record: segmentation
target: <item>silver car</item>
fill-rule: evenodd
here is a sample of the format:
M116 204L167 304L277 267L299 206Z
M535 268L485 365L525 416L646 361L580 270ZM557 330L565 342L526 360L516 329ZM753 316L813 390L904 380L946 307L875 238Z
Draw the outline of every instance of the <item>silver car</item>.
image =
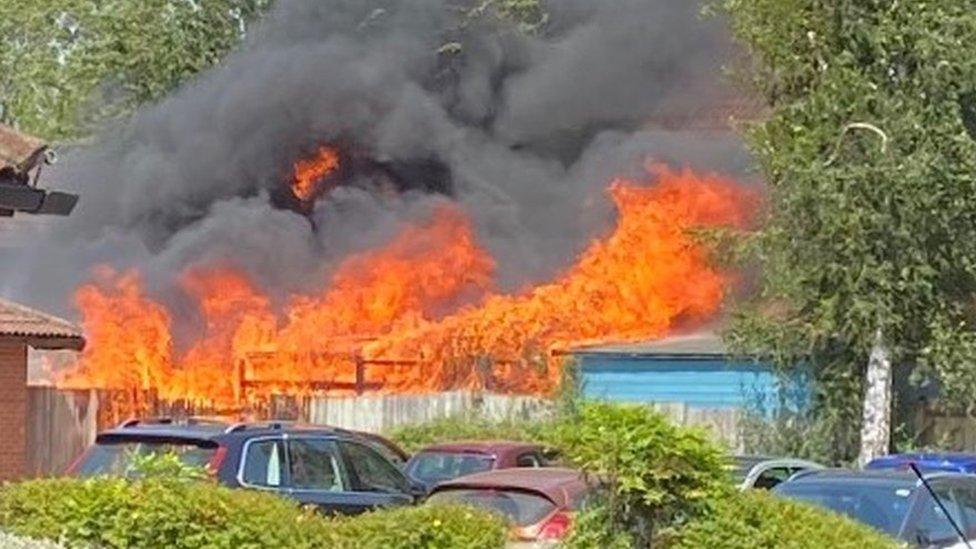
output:
M751 488L769 490L788 479L798 472L809 470L824 469L823 465L810 461L792 458L776 458L760 456L751 456L739 455L733 457L730 469L739 489L744 490Z

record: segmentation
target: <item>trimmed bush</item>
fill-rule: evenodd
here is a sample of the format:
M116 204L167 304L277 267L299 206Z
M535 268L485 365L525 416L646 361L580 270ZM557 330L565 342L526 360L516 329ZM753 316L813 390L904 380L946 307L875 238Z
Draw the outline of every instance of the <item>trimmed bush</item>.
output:
M336 520L325 539L331 544L343 547L404 549L413 548L447 549L452 548L499 548L504 546L507 538L507 525L500 517L467 507L439 505L429 505L380 511L353 518Z
M846 548L855 549L891 549L903 546L868 527L841 515L804 504L778 498L765 492L753 490L731 493L717 501L710 513L693 521L679 531L668 546L672 549L696 549L704 547L720 547L730 549L756 549L780 547L795 549Z
M234 490L204 482L150 478L133 481L111 478L93 479L45 479L4 486L0 491L0 528L14 534L59 541L74 546L207 548L310 547L462 547L479 548L502 547L507 527L499 518L472 509L452 507L411 508L376 512L359 517L327 519L284 498L267 493L245 490Z
M476 415L462 415L443 418L420 424L397 427L389 433L389 437L396 442L408 452L413 453L429 445L448 442L479 440L502 440L543 442L552 423L540 421L516 421L512 420L494 421Z
M676 426L664 416L644 406L600 403L587 403L579 407L577 414L562 420L550 439L561 451L565 459L598 480L600 486L598 504L603 506L605 532L596 537L606 542L618 540L622 532L637 546L653 545L657 538L668 535L673 528L706 511L711 502L727 490L727 474L724 469L724 452L711 442L703 431ZM591 546L586 543L577 546Z

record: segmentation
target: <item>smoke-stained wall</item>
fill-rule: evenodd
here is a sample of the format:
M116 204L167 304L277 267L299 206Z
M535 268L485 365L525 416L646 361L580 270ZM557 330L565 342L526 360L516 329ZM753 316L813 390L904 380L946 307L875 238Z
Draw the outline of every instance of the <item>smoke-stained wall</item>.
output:
M474 220L480 240L497 258L499 287L512 289L550 276L571 263L578 251L613 219L605 188L615 175L639 172L647 159L741 174L749 164L737 139L727 133L704 134L648 128L646 122L661 113L699 111L727 96L719 69L731 49L720 20L702 20L697 3L683 0L548 1L549 22L533 36L490 14L469 19L456 3L442 0L348 1L334 0L281 0L235 53L158 104L148 106L84 146L67 152L57 167L45 175L55 185L79 192L83 196L74 215L45 236L0 261L0 292L69 314L70 292L98 264L140 268L154 292L166 296L180 271L190 265L232 261L275 296L320 287L328 271L347 253L380 244L407 222L421 217L442 200L458 201ZM288 182L294 161L326 142L387 169L354 171L333 191L320 197L309 211L290 210L271 198ZM390 192L390 177L397 178L396 192Z

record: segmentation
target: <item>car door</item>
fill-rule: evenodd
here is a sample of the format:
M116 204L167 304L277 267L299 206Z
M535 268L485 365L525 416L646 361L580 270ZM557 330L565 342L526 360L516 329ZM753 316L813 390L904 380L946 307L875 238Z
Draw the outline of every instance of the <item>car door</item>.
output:
M351 440L338 440L337 442L350 485L350 489L359 505L365 510L380 507L406 505L414 503L415 498L411 491L411 483L403 473L371 447Z
M307 436L285 437L285 445L287 450L288 494L302 504L313 505L323 513L350 515L361 513L374 507L360 497L353 491L350 476L335 440L328 437Z

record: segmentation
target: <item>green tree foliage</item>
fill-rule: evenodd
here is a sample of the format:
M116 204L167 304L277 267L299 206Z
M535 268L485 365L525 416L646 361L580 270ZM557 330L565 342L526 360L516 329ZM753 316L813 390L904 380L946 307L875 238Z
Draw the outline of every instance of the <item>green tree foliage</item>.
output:
M673 425L667 418L645 406L586 403L581 406L577 415L564 417L549 434L550 443L557 447L567 462L587 473L599 489L588 515L579 524L570 545L575 547L650 546L671 534L673 528L707 511L711 502L728 488L723 454L701 431Z
M292 548L335 547L343 548L384 547L408 549L461 547L466 548L498 548L504 545L507 527L499 517L466 507L448 506L428 506L379 511L356 517L326 518L287 499L264 492L230 489L208 482L147 476L135 481L116 478L34 480L0 488L0 530L39 539L59 540L71 547L108 547L247 548L279 547Z
M730 337L738 349L766 354L786 368L802 362L814 367L820 382L817 405L834 424L826 430L844 442L858 436L851 432L852 405L862 393L864 366L878 330L895 362L916 376L941 380L943 403L972 413L976 400L976 343L974 297L976 293L976 141L976 12L969 3L950 0L907 2L896 0L721 0L737 37L752 53L751 82L770 107L768 116L747 130L747 139L769 186L769 215L764 229L750 245L765 279L758 301L743 305ZM840 451L850 453L848 445L836 444Z
M728 549L757 549L779 547L802 549L836 548L841 549L892 549L903 546L864 525L840 515L810 506L777 498L763 491L732 492L717 502L712 511L682 528L668 546L677 549L694 549L706 547L720 547Z
M17 125L24 130L52 139L78 136L91 123L126 112L141 103L158 99L195 73L216 63L223 54L239 42L249 21L266 8L272 0L30 0L0 0L0 121Z

